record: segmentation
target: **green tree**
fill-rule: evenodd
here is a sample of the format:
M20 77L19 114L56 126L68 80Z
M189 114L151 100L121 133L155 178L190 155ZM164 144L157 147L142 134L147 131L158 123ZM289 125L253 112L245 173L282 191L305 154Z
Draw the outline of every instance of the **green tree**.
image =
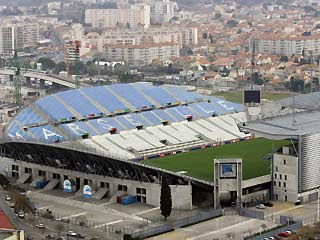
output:
M57 74L62 71L66 71L66 63L64 62L59 62L56 66L54 70L54 73Z
M96 76L98 73L98 66L94 63L92 63L87 66L87 71L90 77L91 76Z
M164 179L163 177L161 186L160 205L161 215L164 216L165 221L171 214L172 208L172 202L171 189L165 177Z
M41 63L42 65L42 69L45 70L51 70L55 69L56 65L56 64L52 59L48 58L40 58L39 60L38 58L38 63Z

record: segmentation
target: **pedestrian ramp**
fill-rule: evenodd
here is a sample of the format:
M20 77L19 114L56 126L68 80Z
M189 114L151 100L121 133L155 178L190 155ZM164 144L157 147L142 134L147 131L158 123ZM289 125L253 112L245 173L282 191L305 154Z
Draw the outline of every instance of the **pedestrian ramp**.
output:
M31 183L30 186L36 188L37 186L37 182L45 180L44 179L44 177L39 177L35 178Z
M109 190L110 189L103 188L99 188L98 190L93 196L94 199L98 199L99 200L103 198L108 194Z
M52 179L44 188L44 190L50 190L48 191L55 189L60 182L60 180L56 179Z
M31 174L27 173L25 173L21 175L17 181L18 184L23 184L27 182L31 177Z

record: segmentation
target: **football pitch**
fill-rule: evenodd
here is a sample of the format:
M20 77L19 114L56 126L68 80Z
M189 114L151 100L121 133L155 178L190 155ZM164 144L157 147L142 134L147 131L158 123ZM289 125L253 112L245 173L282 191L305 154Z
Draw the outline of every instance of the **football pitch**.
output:
M144 164L169 170L174 172L185 171L185 174L202 180L213 182L213 158L242 158L243 162L243 180L246 180L270 174L271 170L271 161L263 159L267 154L272 153L273 149L276 150L282 146L290 144L290 142L286 140L275 141L262 138L256 138L256 139L227 144L215 147L192 151L175 155L171 155L143 161Z

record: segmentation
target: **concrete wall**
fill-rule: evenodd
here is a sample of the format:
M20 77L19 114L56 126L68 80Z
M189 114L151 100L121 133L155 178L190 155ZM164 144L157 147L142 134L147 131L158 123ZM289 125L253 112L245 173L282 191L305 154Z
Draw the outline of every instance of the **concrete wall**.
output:
M275 200L285 201L287 196L287 201L291 202L295 202L298 198L298 158L293 156L282 154L274 154L274 172L273 181L274 179L273 185ZM284 178L287 177L287 180Z
M68 180L73 179L76 183L76 178L80 179L80 191L82 191L84 185L84 180L87 179L93 191L93 195L100 187L100 183L103 182L108 184L109 192L109 196L114 202L116 196L126 193L132 195L137 195L137 188L141 188L146 190L146 194L142 195L146 197L146 204L156 206L160 206L160 193L161 185L159 184L149 183L115 178L107 177L79 172L61 169L54 168L42 165L34 164L21 161L17 161L7 158L0 158L0 173L4 174L5 176L12 177L12 165L19 165L19 176L23 175L26 167L32 169L32 180L36 179L38 176L38 171L41 170L46 172L46 179L49 180L53 179L53 173L60 174L60 188L63 189L64 176L67 176ZM173 203L172 201L173 208L180 209L192 209L192 185L172 185L171 188L172 197ZM117 189L119 185L127 186L127 191L121 191Z

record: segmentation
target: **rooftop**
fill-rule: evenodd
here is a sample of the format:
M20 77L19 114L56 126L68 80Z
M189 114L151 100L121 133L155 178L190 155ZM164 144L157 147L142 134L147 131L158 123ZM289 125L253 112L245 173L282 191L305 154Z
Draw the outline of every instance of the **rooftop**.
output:
M12 230L16 228L13 226L8 218L2 210L1 208L0 211L0 229Z

